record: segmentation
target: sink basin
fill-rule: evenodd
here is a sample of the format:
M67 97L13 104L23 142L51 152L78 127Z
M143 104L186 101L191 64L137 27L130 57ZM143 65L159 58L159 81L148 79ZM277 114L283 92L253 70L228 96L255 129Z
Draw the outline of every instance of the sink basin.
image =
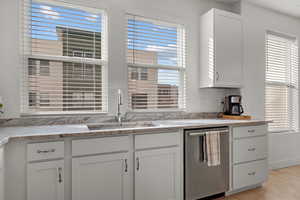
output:
M126 123L122 123L122 125L120 125L117 123L110 123L96 124L88 125L86 126L90 129L88 130L101 130L118 129L135 128L153 127L157 126L157 125L151 122L133 122L129 123L130 122Z
M170 120L168 121L160 121L160 124L165 125L176 125L174 126L178 125L180 126L183 125L192 125L205 124L209 121L205 120Z

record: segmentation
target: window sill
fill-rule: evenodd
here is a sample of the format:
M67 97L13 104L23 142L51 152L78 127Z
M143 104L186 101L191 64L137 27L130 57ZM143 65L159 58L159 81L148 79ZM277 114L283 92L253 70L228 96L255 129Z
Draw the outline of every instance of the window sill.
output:
M152 110L142 109L140 110L130 110L126 113L140 113L138 114L143 113L169 113L167 112L173 113L180 112L184 112L187 110L183 109L174 109L168 110L168 109Z
M101 115L105 116L108 115L108 112L75 112L63 113L55 112L57 113L52 112L54 113L21 113L21 115L20 116L25 118L28 117L56 117L71 116L84 116L97 115Z
M268 131L268 134L273 135L281 135L296 134L300 134L300 132L298 131Z

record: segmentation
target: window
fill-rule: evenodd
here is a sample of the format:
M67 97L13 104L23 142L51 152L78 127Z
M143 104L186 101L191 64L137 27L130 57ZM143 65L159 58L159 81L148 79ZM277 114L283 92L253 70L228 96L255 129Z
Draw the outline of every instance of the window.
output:
M273 123L269 124L269 131L277 132L286 131L298 131L298 121L299 117L298 108L299 101L298 100L298 51L298 47L296 39L287 36L283 36L279 34L269 32L267 33L266 50L266 75L265 79L266 83L265 90L265 115L267 120L273 120Z
M165 84L160 84L158 87L158 108L172 108L169 106L173 106L173 108L177 108L178 106L178 102L176 101L178 98L178 92L177 87L171 86L173 85ZM175 99L174 97L175 95Z
M139 74L138 69L134 68L130 69L131 73L130 71L131 75L131 80L139 80Z
M131 96L132 102L132 108L135 109L147 109L148 103L148 94L144 93L139 93L137 94L132 94L132 98Z
M106 14L101 10L74 5L65 3L61 1L29 0L24 0L24 43L23 47L24 57L24 77L25 83L22 102L22 112L27 114L59 114L72 113L107 112L106 85L105 78L107 63Z
M40 107L45 107L50 106L50 102L49 95L48 93L41 93L40 96Z
M36 106L37 104L37 94L34 92L29 92L29 105L32 106Z
M29 59L28 62L28 75L34 76L33 75L35 76L37 73L37 67L36 60L32 59Z
M140 80L148 80L148 69L146 68L141 68L140 71L141 71L140 74Z
M50 75L49 60L40 60L40 76L48 76Z
M49 67L49 60L40 60L40 66L45 67Z
M130 71L130 75L131 73L130 78L132 80L148 80L148 69L146 68L131 68L129 69Z
M177 110L185 108L185 31L183 26L159 21L133 15L128 14L127 25L127 51L128 77L128 86L129 105L132 110L140 110L144 109L149 110ZM140 102L143 102L142 107Z

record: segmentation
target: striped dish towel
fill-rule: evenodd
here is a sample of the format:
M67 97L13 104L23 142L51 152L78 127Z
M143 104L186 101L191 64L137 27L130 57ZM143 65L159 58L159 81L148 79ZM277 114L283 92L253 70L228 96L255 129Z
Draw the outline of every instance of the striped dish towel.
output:
M221 164L221 161L220 156L221 158L220 151L220 135L219 131L210 131L210 132L205 134L205 143L206 157L207 165L210 166L217 166Z

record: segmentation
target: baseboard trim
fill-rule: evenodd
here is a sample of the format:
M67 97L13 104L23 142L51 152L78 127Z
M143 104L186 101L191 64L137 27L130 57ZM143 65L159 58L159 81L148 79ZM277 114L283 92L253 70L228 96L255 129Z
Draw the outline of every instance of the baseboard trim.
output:
M226 194L224 195L228 196L239 193L245 191L255 189L263 186L261 185L264 183L260 183L258 184L257 184L241 188L233 190L226 192Z
M298 159L288 160L282 160L275 162L273 162L269 163L269 169L273 170L278 169L289 167L293 166L300 165L300 158L296 158Z

